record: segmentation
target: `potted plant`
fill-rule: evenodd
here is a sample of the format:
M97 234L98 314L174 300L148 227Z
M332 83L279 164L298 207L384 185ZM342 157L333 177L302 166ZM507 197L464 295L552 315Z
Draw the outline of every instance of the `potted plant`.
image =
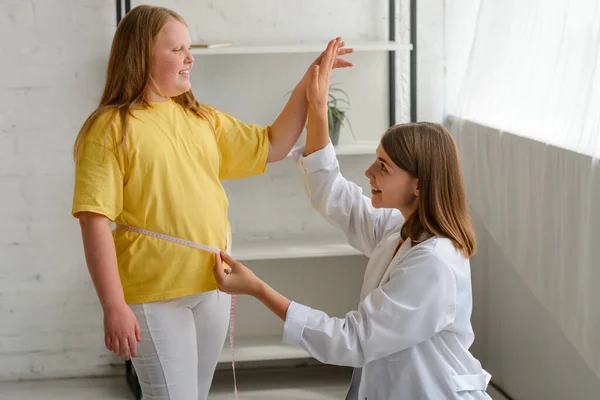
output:
M328 111L328 120L329 134L331 141L334 146L338 144L339 139L340 129L344 121L344 120L349 121L341 105L342 103L349 107L349 97L345 91L332 85L329 90Z
M352 129L349 120L345 114L346 111L342 109L342 103L349 107L349 98L346 92L341 89L334 87L336 85L331 85L328 94L328 130L331 141L334 146L338 144L340 132L340 129L344 121L348 121L351 131ZM298 144L305 141L305 133L303 133L298 140ZM342 96L337 96L338 93ZM291 94L291 90L288 94Z

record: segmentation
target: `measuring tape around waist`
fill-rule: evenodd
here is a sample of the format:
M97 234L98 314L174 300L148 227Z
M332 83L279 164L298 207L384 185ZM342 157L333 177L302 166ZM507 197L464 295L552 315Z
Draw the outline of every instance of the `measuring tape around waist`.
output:
M220 254L221 250L217 248L193 242L178 238L144 229L125 225L117 224L117 228L136 233L157 238L197 249L210 252L217 254ZM234 384L234 390L236 399L239 399L235 369L234 335L235 325L235 319L236 299L236 295L231 295L231 302L229 328L229 341L232 357L232 365ZM226 241L227 253L230 253L231 248L229 234L227 234Z

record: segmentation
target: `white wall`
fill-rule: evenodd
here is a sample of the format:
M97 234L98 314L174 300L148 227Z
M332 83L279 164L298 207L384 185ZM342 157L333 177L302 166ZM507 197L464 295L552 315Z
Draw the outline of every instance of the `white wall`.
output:
M112 360L103 348L101 315L83 259L77 223L70 216L72 189L72 163L70 153L77 130L99 99L107 54L114 31L115 15L113 2L92 0L76 1L32 1L11 0L0 3L0 46L2 50L0 83L0 379L104 373Z
M473 321L477 336L473 349L492 376L492 380L514 399L549 400L580 399L592 399L598 397L598 378L574 348L547 309L533 294L513 265L503 256L503 252L485 228L479 216L473 215L478 241L478 254L472 261L473 274L483 279L473 279L477 313Z
M70 151L78 129L97 103L103 84L107 56L115 27L115 2L106 0L3 0L0 4L0 46L3 51L0 84L0 380L110 374L123 363L104 349L101 311L84 262L78 224L70 217L73 171ZM349 39L385 39L387 35L387 0L290 1L272 0L247 3L243 1L154 1L180 11L189 22L193 39L248 41L281 41L324 40L340 34ZM249 122L269 123L312 57L298 55L262 57L198 59L193 78L195 93L201 101L215 103ZM226 182L232 200L231 215L236 237L297 235L331 230L307 205L295 166L288 160L270 167L267 175L240 182ZM337 73L335 79L350 93L352 104L349 114L354 132L359 138L379 137L387 126L386 54L355 54L356 69ZM315 302L319 299L284 280L286 268L307 268L302 282L308 285L320 275L339 273L348 265L348 275L339 283L347 288L339 293L339 301L327 301L329 293L321 293L326 310L338 315L357 299L364 259L358 258L272 262L255 266L268 272L277 286L302 300ZM420 68L428 68L439 84L443 71L439 50L441 0L420 1L420 5L439 9L433 14L424 9L419 17L434 19L435 39L426 40L429 23L421 25ZM426 84L419 94L419 115L426 119L442 120L438 87ZM408 119L408 54L399 55L399 113L401 122ZM362 172L371 160L371 156L342 157L342 169L352 178L366 185ZM262 215L262 223L255 225L241 211L241 205L251 202ZM408 41L407 16L399 11L399 35ZM250 334L259 328L240 316L241 329ZM278 329L279 325L262 310L268 329ZM260 312L250 301L242 301L239 309ZM404 0L399 10L407 10L408 2ZM276 219L264 215L276 210ZM349 139L347 127L341 141Z

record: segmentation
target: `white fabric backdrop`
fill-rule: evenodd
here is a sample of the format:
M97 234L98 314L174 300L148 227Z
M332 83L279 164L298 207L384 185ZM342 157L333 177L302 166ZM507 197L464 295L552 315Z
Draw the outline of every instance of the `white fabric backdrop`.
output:
M448 98L447 103L452 122L450 128L457 138L470 202L474 211L481 216L487 229L535 295L549 310L569 340L600 378L600 166L597 158L600 152L600 2L591 0L481 0L464 69L453 75L461 77L458 98Z
M598 157L600 152L600 2L596 0L481 0L469 57L457 105L448 111L452 114L499 128L540 141Z

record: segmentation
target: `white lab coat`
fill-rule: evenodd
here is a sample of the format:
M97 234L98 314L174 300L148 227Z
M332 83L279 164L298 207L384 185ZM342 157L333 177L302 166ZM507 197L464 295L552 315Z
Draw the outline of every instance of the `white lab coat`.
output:
M369 198L363 196L361 188L342 178L332 144L306 157L302 156L304 147L294 151L294 157L303 170L305 188L312 204L330 223L342 230L350 244L370 258L365 274L358 310L349 312L343 319L330 317L323 312L292 302L288 310L284 328L283 342L301 346L314 357L324 363L362 368L357 400L413 400L490 399L485 391L491 377L468 351L474 339L471 323L472 301L469 261L445 238L433 237L413 247L408 239L391 259L400 238L400 230L404 219L398 210L373 208Z

